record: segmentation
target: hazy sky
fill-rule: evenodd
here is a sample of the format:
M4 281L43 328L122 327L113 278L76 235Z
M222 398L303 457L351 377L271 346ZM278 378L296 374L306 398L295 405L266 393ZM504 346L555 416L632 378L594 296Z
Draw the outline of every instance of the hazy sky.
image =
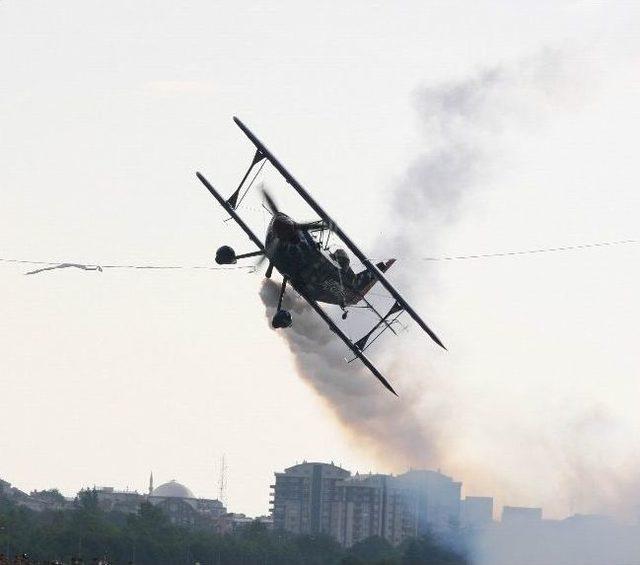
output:
M421 348L414 373L396 376L408 394L423 383L440 409L441 421L429 421L446 447L441 470L464 482L466 493L495 495L501 503L545 506L552 515L614 507L634 491L640 440L637 322L640 318L638 245L550 255L426 264L416 257L522 249L640 237L637 156L640 121L640 6L635 2L279 2L3 0L0 4L0 257L111 263L208 264L220 244L247 245L193 175L199 169L222 191L231 193L251 157L251 147L230 119L237 114L256 131L362 247L375 258L398 252L394 278L405 282L413 271L412 298L451 349L444 354L412 331L406 342ZM57 271L24 278L25 267L0 264L1 318L0 476L25 490L56 486L69 495L92 484L145 489L151 469L157 483L177 479L205 498L217 495L217 460L225 452L228 464L228 504L233 511L266 513L272 473L303 459L335 461L352 470L402 471L376 457L341 427L327 404L298 376L288 349L266 322L259 292L262 273L203 271ZM412 225L412 242L404 258L385 235L398 233L403 217L393 199L411 180L411 166L444 141L474 151L474 175L455 205ZM437 89L463 96L435 100L461 111L443 124L430 120ZM484 84L498 73L499 80L476 99L447 86ZM278 200L309 218L310 214L275 183ZM263 213L248 210L257 229L264 225ZM392 363L381 361L393 382Z

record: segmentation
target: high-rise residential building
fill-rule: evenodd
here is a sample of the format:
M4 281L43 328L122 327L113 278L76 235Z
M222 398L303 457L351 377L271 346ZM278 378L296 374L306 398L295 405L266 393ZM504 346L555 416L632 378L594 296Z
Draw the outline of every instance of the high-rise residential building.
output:
M403 536L421 535L429 531L445 530L460 525L460 493L462 484L443 474L438 471L426 470L412 470L393 478L393 488L398 491L399 503L403 505L402 512Z
M348 547L362 540L375 535L380 536L386 535L389 510L388 505L388 491L387 484L390 477L386 475L357 475L339 481L336 485L337 501L337 516L334 522L335 528L332 533L341 544Z
M416 535L417 527L415 501L416 493L397 484L397 478L389 475L376 474L362 475L356 475L338 482L336 486L338 502L336 528L332 533L341 544L348 547L371 536L382 536L395 546L406 538Z
M493 497L467 496L461 503L461 526L468 528L480 528L485 527L491 524L493 520Z
M335 522L337 518L337 500L336 483L350 476L350 472L333 464L304 462L284 470L284 472L275 474L276 479L273 488L272 512L274 528L281 529L296 533L324 533L331 534L336 528Z
M444 530L457 525L460 519L460 494L461 484L438 472L425 470L409 472L399 476L375 474L351 476L349 472L338 467L321 463L303 463L276 474L276 482L273 488L272 512L274 528L287 530L296 533L329 533L343 545L348 547L371 536L382 536L396 546L407 538L430 531Z

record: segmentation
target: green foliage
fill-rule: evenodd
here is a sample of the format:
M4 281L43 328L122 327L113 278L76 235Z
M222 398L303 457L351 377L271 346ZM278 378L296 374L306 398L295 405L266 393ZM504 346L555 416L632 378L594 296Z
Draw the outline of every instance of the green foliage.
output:
M372 536L353 545L349 553L355 558L359 559L361 563L377 563L384 560L392 562L399 559L400 555L398 551L386 539L379 536Z
M256 521L232 534L221 536L210 530L187 530L173 525L160 508L147 503L142 504L137 515L127 515L116 512L104 512L99 508L95 491L87 490L79 494L74 509L36 512L14 505L0 495L0 553L5 552L8 544L11 554L28 553L33 560L70 562L73 556L82 556L85 564L99 558L107 558L109 563L145 565L186 565L198 562L204 565L434 565L465 565L465 561L454 552L440 546L430 537L417 538L395 549L384 538L373 537L356 544L349 550L342 549L333 538L325 535L295 535L281 531L272 531Z
M56 503L62 506L66 502L64 497L57 489L53 488L54 489L47 489L39 491L35 491L30 494L38 499L47 500L51 502Z
M412 538L406 541L401 545L402 555L401 565L462 565L467 562L460 553L452 548L437 542L432 535L428 534L416 538Z

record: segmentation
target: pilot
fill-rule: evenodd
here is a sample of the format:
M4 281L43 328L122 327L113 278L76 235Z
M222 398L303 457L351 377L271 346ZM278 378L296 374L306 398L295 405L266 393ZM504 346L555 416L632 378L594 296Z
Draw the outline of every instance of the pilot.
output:
M348 255L344 249L338 247L332 255L337 262L340 266L342 271L348 271L350 264L350 260Z

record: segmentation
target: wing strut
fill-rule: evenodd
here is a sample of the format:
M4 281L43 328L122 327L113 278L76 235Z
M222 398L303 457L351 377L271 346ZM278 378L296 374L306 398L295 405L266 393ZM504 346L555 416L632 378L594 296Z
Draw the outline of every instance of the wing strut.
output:
M337 234L351 251L376 278L402 307L430 337L438 346L447 349L437 336L391 284L375 265L366 257L347 235L301 185L255 135L238 118L234 117L235 122L259 151L263 154L305 201L321 218L327 222L331 230Z
M384 317L380 316L380 319L376 325L353 345L360 350L364 350L371 335L379 328L384 325L389 329L395 333L391 325L388 320L393 314L404 311L403 309L396 301L389 311Z
M235 209L238 207L238 198L242 187L244 183L256 164L263 160L266 157L258 150L257 150L251 163L245 174L239 184L237 188L231 196L227 201L230 206ZM248 191L251 186L251 182L249 186ZM244 194L243 197L244 200Z
M264 253L265 249L264 245L247 225L239 216L230 203L223 198L200 172L197 172L196 175L199 179L225 210L236 222L247 235L252 242L256 244L259 249Z

